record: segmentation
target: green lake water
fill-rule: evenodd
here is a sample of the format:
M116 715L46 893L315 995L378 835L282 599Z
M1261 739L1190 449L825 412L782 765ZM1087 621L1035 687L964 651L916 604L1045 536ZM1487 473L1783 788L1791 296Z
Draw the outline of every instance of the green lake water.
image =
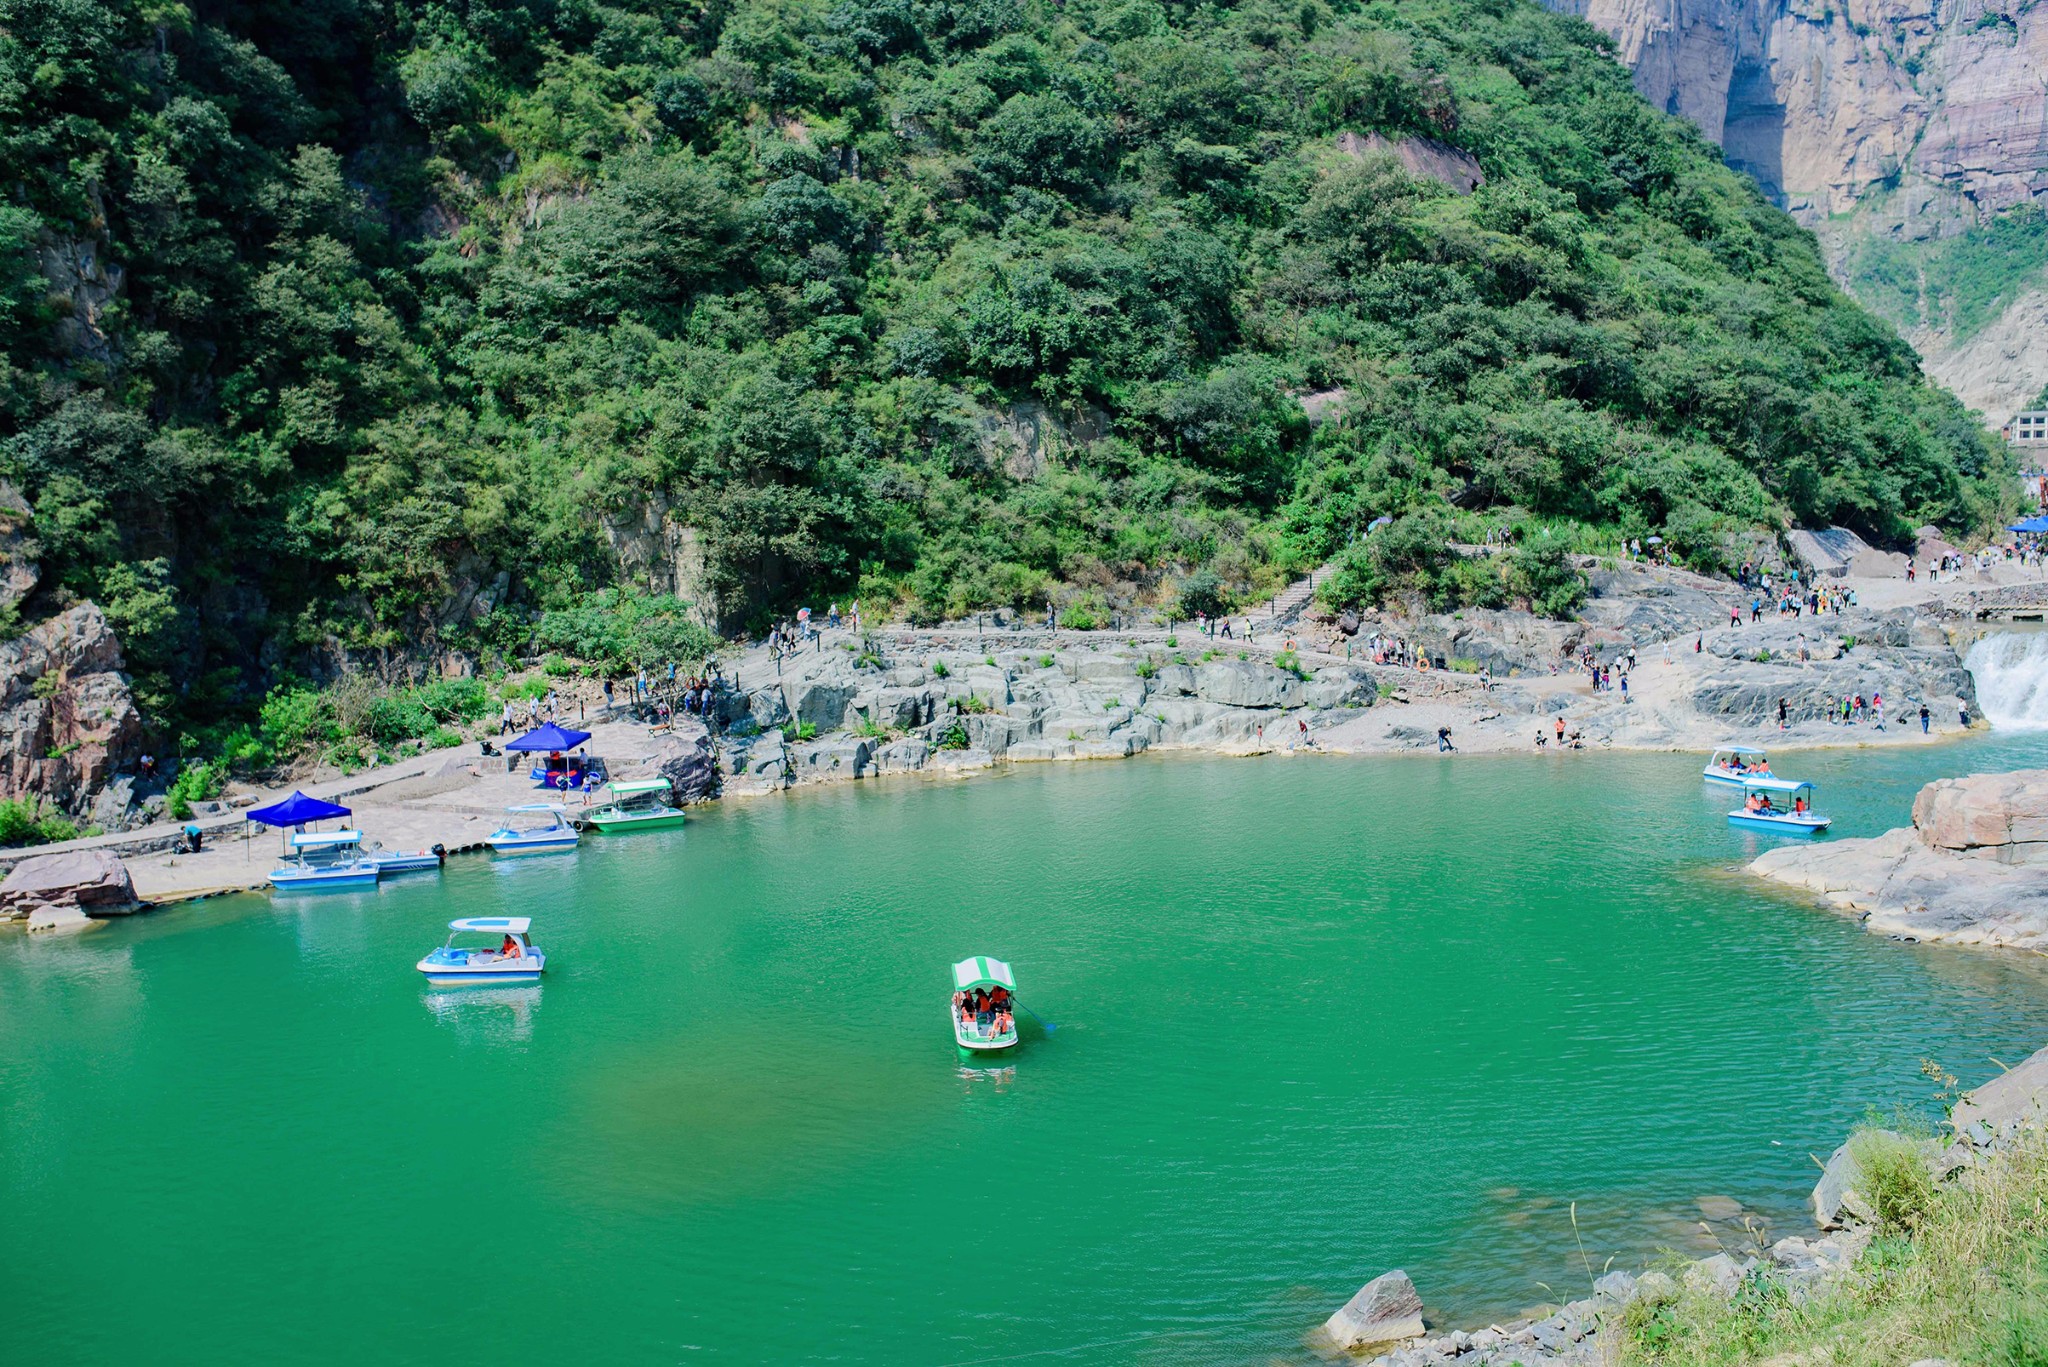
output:
M1475 1322L1586 1289L1571 1208L1594 1271L1685 1242L1701 1195L1730 1196L1784 1232L1801 1231L1815 1164L1871 1106L1926 1105L1925 1056L1976 1082L2048 1041L2044 960L1891 943L1732 873L1767 837L1731 833L1694 757L1583 754L1524 758L1190 759L1027 767L966 782L855 785L707 812L682 832L589 840L575 856L506 863L471 856L369 895L221 899L55 940L0 934L0 1260L14 1271L0 1358L9 1363L1251 1363L1310 1361L1301 1336L1370 1276L1405 1266L1443 1322ZM1816 780L1842 835L1899 825L1926 778L2048 760L2039 736L1916 751L1789 755L1778 768ZM947 1033L948 963L977 952L1012 960L1023 1000L1051 1020L1000 1073L961 1069ZM435 992L411 968L453 915L531 914L551 965L538 988Z

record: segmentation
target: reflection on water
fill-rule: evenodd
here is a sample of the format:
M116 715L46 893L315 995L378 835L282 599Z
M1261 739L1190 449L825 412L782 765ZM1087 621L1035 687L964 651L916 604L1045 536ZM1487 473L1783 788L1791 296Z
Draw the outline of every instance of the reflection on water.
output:
M489 1044L529 1041L532 1037L534 1017L540 1003L541 985L536 982L518 985L462 987L430 990L422 994L422 1000L439 1023L452 1027L467 1041Z

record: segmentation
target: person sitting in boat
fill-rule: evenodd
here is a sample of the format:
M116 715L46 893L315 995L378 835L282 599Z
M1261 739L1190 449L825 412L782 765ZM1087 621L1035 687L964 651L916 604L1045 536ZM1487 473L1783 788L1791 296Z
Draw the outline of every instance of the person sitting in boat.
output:
M523 952L521 946L509 933L504 939L501 945L499 955L500 959L516 959L522 957Z
M989 998L991 1009L998 1012L1006 1012L1010 1009L1011 999L1010 994L1006 988L999 985L990 990Z
M1794 812L1799 815L1805 815L1809 809L1807 801L1803 796L1795 798L1794 808Z
M992 1035L999 1037L1013 1033L1014 1029L1013 1017L1009 1010L1004 1009L997 1012L993 1019Z

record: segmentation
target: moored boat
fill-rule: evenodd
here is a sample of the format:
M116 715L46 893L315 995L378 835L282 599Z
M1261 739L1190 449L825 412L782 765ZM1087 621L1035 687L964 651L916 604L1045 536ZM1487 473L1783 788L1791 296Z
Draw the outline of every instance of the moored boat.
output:
M538 981L547 957L530 939L530 918L521 917L462 918L448 923L450 933L445 943L418 962L417 968L434 986L457 986ZM480 936L498 939L498 945L458 945L463 936Z
M429 849L414 851L386 850L381 843L364 852L363 858L376 865L381 875L420 871L436 870L442 867L445 859L445 848L437 844Z
M1813 785L1778 779L1753 779L1745 783L1745 805L1727 814L1728 822L1734 826L1790 836L1814 836L1826 831L1832 819L1817 815L1812 809Z
M1008 963L980 955L952 965L954 988L950 1016L958 1055L961 1063L992 1062L1003 1058L1019 1043L1014 1018L1015 980Z
M664 777L644 780L616 781L606 785L606 802L577 814L577 824L605 833L614 834L630 831L667 828L684 825L686 814L669 803L670 781Z
M1732 744L1716 748L1702 773L1705 780L1739 787L1753 778L1774 777L1770 772L1768 757L1763 748Z
M517 855L574 850L580 841L580 832L563 818L564 807L558 803L528 803L507 808L510 813L549 813L553 819L546 825L524 828L515 828L509 825L493 832L487 841L495 853L502 855Z
M304 891L359 889L377 885L381 867L361 852L362 832L347 828L331 831L295 831L287 837L284 862L270 871L271 886L279 890Z

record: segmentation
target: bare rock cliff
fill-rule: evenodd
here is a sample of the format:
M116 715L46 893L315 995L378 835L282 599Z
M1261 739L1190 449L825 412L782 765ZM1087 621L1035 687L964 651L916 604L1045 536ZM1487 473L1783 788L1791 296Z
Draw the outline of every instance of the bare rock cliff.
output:
M1548 0L1611 34L1645 98L1668 112L1690 118L1779 203L1820 233L1837 276L1855 292L1853 258L1864 241L1933 241L1953 237L2048 192L2048 9L1965 0L1946 6L1922 0L1636 0ZM2048 348L2030 343L2023 320L2000 317L1962 337L1938 308L1925 319L1895 317L1926 358L1929 371L1996 424L2031 399L2048 379ZM2006 312L2026 306L2026 280L2017 280Z

